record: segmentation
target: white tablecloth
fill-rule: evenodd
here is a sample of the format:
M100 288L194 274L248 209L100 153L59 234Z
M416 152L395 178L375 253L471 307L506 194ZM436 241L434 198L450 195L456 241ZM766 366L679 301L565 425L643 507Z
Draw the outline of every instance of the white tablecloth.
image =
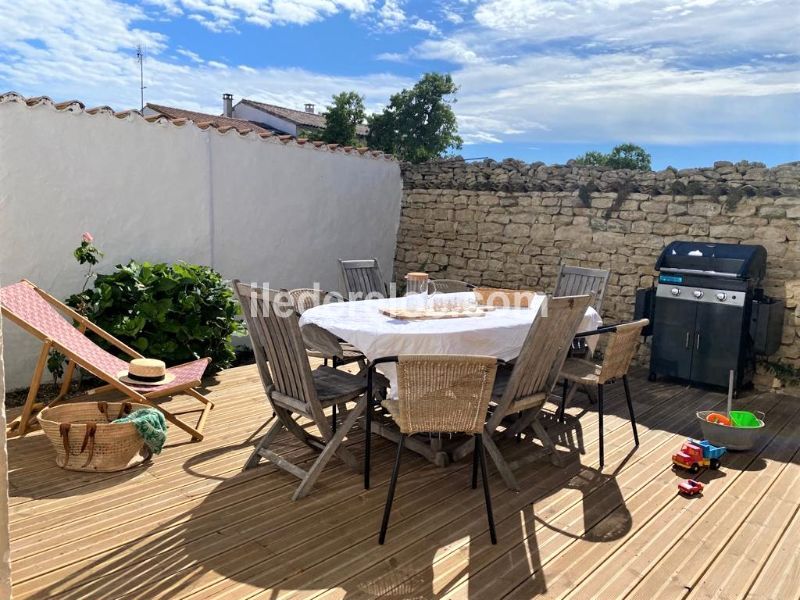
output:
M390 307L405 307L406 298L396 298L335 303L314 307L304 312L300 320L300 325L314 324L327 330L356 347L370 360L383 357L404 354L447 354L486 355L508 360L518 356L531 325L538 314L545 296L537 295L527 309L496 309L481 317L412 321L392 319L380 313L379 309ZM603 323L599 315L591 306L587 311L579 329L583 331L595 330ZM471 291L446 296L467 298L473 295ZM597 338L589 338L593 347ZM393 374L387 370L386 374L392 379Z

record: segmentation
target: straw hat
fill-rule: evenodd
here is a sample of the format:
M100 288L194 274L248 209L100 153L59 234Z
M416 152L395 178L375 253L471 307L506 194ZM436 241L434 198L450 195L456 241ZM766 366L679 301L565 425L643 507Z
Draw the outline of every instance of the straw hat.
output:
M122 383L137 385L150 385L157 386L172 382L175 378L174 374L167 373L165 363L159 359L138 358L130 361L128 369L120 371L116 376Z

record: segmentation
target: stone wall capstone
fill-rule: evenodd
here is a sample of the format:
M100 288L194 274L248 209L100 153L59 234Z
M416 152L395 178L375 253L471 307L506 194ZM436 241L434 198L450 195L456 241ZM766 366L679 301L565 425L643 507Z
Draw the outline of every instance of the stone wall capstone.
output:
M721 161L708 168L647 172L580 166L573 161L565 165L530 164L517 160L466 162L461 158L403 165L404 194L395 263L395 276L400 278L410 271L425 271L435 278L455 278L481 285L552 291L560 263L608 269L612 272L602 308L605 322L616 322L632 318L635 289L654 285L656 260L664 245L676 239L764 245L769 253L765 293L786 301L782 347L771 359L800 369L800 161L767 169L762 163ZM772 378L762 375L758 383L778 385Z

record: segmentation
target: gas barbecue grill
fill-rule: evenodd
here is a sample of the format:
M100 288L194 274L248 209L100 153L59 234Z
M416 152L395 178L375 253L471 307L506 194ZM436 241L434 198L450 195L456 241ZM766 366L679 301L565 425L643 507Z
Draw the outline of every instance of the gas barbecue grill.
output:
M737 390L751 382L755 370L755 353L772 354L780 342L780 321L783 304L763 296L760 286L765 275L767 252L762 246L675 241L669 244L662 252L654 268L660 272L655 290L640 290L652 294L649 303L637 297L637 311L652 319L651 379L663 375L696 383L727 387L730 369L735 370L735 386ZM642 308L649 304L650 310Z

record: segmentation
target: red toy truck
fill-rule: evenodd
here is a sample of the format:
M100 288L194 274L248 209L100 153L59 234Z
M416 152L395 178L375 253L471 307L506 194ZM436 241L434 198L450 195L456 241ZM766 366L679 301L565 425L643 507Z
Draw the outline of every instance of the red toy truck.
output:
M672 460L675 465L681 468L687 469L690 473L695 474L699 471L701 467L709 467L716 470L720 467L720 458L726 451L726 447L716 447L706 440L701 441L689 439L683 445L680 451L672 456Z
M689 496L693 496L697 494L702 492L703 486L701 483L691 479L678 483L678 491L682 494Z

